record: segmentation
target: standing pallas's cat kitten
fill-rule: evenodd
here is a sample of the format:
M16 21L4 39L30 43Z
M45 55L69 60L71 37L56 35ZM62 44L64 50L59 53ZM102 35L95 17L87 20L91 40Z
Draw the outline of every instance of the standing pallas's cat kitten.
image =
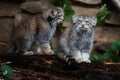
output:
M94 29L94 25L95 26L97 22L97 18L96 17L92 17L84 15L74 15L72 20L73 24L72 26L67 28L62 35L60 39L60 45L61 51L62 52L58 53L58 56L63 60L64 60L70 64L69 61L75 59L73 60L77 63L86 62L92 62L89 60L90 56L91 50L93 46Z
M10 51L8 52L13 53L17 53L21 52L25 55L40 54L38 55L45 54L49 55L54 54L52 50L51 51L50 41L54 34L58 25L63 22L64 17L64 13L62 8L58 7L54 8L53 8L49 10L45 13L43 15L39 14L38 15L34 15L30 18L22 23L18 26L16 26L13 28L12 37L11 35L11 40ZM34 52L32 51L27 51L30 49L33 42L36 44L36 48Z

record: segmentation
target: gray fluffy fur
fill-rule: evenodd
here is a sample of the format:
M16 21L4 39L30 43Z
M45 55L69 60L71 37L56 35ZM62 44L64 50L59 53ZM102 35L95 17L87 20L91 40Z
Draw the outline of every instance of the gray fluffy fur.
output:
M13 30L11 38L11 43L9 52L12 53L16 53L23 52L24 55L30 55L36 53L36 54L40 54L40 55L44 53L44 54L48 54L49 55L53 54L53 50L52 52L50 45L50 41L54 34L58 25L59 24L63 21L64 13L63 14L63 9L59 7L55 7L57 8L53 8L49 10L44 13L42 14L44 15L38 14L39 15L34 15L30 18L19 25L14 27ZM31 48L31 46L33 43L33 41L36 45L36 49L35 47L34 53L29 51L30 52L26 52Z
M91 17L84 15L74 15L73 18L72 23L73 21L73 25L72 26L67 28L62 35L60 39L60 46L61 50L59 54L58 55L60 58L66 61L69 61L69 59L74 59L77 63L86 62L90 62L89 58L90 56L91 50L93 46L94 29L93 27L96 25L97 21L96 17Z

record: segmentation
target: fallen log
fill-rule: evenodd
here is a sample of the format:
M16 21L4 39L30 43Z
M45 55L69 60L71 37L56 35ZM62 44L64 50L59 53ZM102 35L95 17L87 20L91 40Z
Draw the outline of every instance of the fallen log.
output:
M36 56L38 55L34 56L27 56L19 55L13 54L15 55L7 54L3 53L5 54L0 54L0 58L3 62L7 61L11 61L12 63L10 64L11 68L15 69L16 71L20 69L21 69L21 71L17 73L20 74L18 75L22 74L22 77L26 77L29 76L29 80L33 80L34 80L33 77L35 78L39 78L40 76L43 80L47 80L43 78L43 76L45 77L46 75L47 79L48 80L63 80L70 79L68 80L80 79L84 80L89 73L92 77L93 76L99 80L119 80L120 76L120 64L118 63L115 64L111 63L112 64L98 62L96 61L92 61L92 63L81 63L76 66L78 67L70 66L66 65L66 63L58 59L58 57L54 55L55 56ZM39 75L37 76L38 75L34 76L35 73L38 73ZM15 74L18 72L13 71L15 76ZM30 75L31 75L31 79L30 79ZM26 73L23 72L26 71ZM31 72L32 70L33 72L33 73ZM25 75L25 76L23 75L24 73ZM19 69L17 69L18 67Z

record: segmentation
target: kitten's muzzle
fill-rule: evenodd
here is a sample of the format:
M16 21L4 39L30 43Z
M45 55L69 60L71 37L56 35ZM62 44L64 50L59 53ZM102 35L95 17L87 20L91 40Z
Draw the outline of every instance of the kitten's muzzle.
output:
M62 22L64 19L64 17L62 16L60 18Z
M83 25L80 25L82 26L78 29L85 31L88 29Z
M61 24L64 20L64 17L62 15L59 19L59 21Z
M88 29L84 28L80 28L80 32L82 29L82 31L86 31Z

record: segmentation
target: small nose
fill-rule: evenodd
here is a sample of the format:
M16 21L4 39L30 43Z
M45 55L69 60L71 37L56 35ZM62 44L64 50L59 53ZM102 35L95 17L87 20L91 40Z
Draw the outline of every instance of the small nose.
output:
M82 28L84 28L84 25L82 25Z

